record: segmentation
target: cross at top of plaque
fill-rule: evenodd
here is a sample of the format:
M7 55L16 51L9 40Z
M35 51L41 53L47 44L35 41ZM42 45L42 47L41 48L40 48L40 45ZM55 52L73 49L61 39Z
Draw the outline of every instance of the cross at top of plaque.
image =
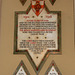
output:
M44 1L43 0L41 1L35 0L37 1L32 1L32 9L34 13L38 16L39 16L39 14L43 11L44 7Z
M40 5L39 1L36 1L36 5L35 3L34 7L37 12L41 9L41 5Z

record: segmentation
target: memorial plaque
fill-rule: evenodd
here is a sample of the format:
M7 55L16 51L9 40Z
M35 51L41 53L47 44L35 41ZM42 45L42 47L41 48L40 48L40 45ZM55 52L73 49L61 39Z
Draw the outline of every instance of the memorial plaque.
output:
M27 69L23 62L24 61L21 61L16 70L14 74L12 75L30 75L30 74Z
M46 75L62 75L55 63L53 60L45 74Z
M49 54L60 54L61 52L61 11L49 11L45 3L45 1L32 1L32 2L27 10L28 11L16 11L15 14L15 37L14 52L16 54L26 54L30 62L34 68L37 73L39 71L39 67L41 70L42 65L40 64L43 64L47 58Z

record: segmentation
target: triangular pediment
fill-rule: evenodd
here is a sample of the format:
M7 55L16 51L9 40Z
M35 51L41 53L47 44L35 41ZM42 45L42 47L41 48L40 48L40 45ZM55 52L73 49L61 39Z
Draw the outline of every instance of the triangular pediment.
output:
M55 62L53 61L55 60L53 60L50 65L45 74L46 75L62 75Z
M24 61L21 61L13 75L30 75L30 74L23 62Z

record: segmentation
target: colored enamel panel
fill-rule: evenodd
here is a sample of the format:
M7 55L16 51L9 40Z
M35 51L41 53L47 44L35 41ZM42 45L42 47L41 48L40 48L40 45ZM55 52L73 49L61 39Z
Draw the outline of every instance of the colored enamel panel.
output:
M23 62L24 61L21 61L13 75L30 75L30 74Z
M60 71L54 61L52 61L50 65L45 74L46 75L62 75Z

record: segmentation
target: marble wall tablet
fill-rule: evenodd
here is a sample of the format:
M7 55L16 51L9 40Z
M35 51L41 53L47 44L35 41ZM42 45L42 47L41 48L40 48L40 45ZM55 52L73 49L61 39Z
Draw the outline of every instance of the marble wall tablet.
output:
M49 11L45 3L45 1L32 1L32 2L27 10L28 11L16 11L15 14L15 32L14 47L14 54L26 54L26 55L28 58L33 67L37 73L38 73L45 61L49 55L50 54L61 54L61 11Z

